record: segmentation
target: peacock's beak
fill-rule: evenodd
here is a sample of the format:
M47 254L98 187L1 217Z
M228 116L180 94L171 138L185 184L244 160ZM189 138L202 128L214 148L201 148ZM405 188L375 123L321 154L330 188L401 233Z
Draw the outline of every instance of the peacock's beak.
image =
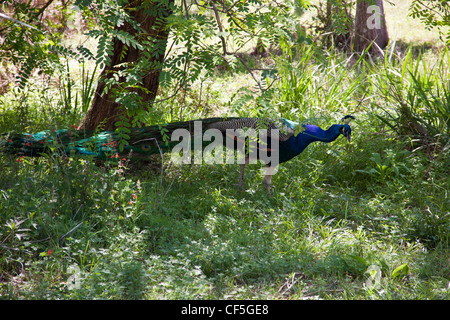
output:
M347 138L347 139L350 144L351 140L351 135L348 135Z

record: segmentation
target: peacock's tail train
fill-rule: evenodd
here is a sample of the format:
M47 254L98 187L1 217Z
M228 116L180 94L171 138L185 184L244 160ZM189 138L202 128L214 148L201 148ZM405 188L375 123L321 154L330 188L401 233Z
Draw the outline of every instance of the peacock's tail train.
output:
M196 129L200 130L202 134L209 129L215 129L225 134L226 130L261 127L265 125L270 129L278 127L271 121L266 125L263 120L251 118L211 118L177 122L161 125L156 125L139 128L132 128L126 134L130 137L119 149L119 144L123 138L119 132L103 131L104 132L65 129L55 130L48 130L35 133L6 133L0 135L0 151L5 153L29 156L36 156L57 152L68 155L83 155L92 156L98 159L103 159L126 156L134 158L144 157L153 154L164 153L169 151L182 140L180 139L172 141L172 136L178 129L193 136ZM195 140L191 139L192 145Z

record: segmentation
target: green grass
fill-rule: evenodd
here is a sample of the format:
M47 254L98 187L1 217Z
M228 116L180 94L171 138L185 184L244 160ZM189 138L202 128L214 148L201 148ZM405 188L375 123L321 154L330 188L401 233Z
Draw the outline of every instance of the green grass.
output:
M407 174L404 178L390 177L385 181L357 176L343 180L336 176L339 170L346 171L346 155L327 155L327 147L311 148L307 163L301 164L305 156L284 166L274 178L274 197L267 199L256 167L249 171L246 177L249 188L246 193L232 186L238 172L222 166L169 169L161 187L158 174L118 174L119 167L99 168L88 162L72 161L60 166L47 159L19 162L9 157L2 157L1 193L2 231L2 294L3 298L126 299L164 299L231 298L294 299L305 298L342 299L448 299L448 200L441 184L416 178L424 171ZM381 272L380 288L369 287L366 272L370 266L377 266ZM77 276L78 286L68 287L69 269L75 266L80 272ZM406 274L394 277L394 270L405 263L408 267ZM391 146L389 142L381 138L368 146ZM367 148L367 139L356 139L353 156L362 140ZM367 188L360 188L363 178Z
M351 145L342 138L331 144L313 144L299 156L281 167L272 180L273 196L268 199L258 165L249 165L245 175L246 192L236 186L239 173L239 165L192 166L176 167L166 157L163 174L157 157L151 164L111 163L98 166L91 159L68 159L55 155L32 159L0 154L0 296L5 299L408 299L449 299L450 265L449 163L448 144L448 101L442 90L448 90L448 51L430 58L414 57L412 51L384 60L354 59L339 53L324 53L299 47L293 67L280 60L276 62L283 79L262 106L248 101L237 110L242 115L260 114L268 111L297 120L311 120L325 128L348 112L356 116ZM45 89L31 88L23 97L11 91L0 98L0 126L2 132L66 128L81 118L81 114L74 112L63 113L52 86ZM228 100L248 78L239 74L232 80L219 76L194 85L180 100L162 102L155 111L163 117L179 118L229 114L236 101ZM416 125L425 125L427 136L416 130ZM409 110L411 116L405 119L405 110Z

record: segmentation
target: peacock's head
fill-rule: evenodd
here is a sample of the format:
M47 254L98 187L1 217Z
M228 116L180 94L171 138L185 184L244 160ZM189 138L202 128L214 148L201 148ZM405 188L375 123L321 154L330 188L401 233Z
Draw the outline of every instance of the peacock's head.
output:
M349 142L351 142L351 128L349 125L350 121L354 120L355 119L354 117L350 115L346 115L340 120L344 122L344 124L340 126L339 132L345 137L346 137Z

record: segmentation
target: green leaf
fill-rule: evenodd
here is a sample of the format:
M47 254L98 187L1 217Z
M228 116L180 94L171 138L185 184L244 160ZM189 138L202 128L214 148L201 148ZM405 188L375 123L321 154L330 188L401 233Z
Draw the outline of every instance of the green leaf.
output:
M86 8L94 1L92 0L76 0L74 4L74 6L77 6L82 8Z
M163 88L168 88L170 85L172 80L172 76L170 72L165 71L161 71L159 76L160 86L165 87Z
M276 77L277 72L278 74L278 70L276 69L266 69L262 71L261 77L262 79L266 79L268 77L275 79Z
M365 265L368 265L368 263L364 258L354 255L348 255L348 257L357 261Z
M401 265L394 270L391 275L394 279L399 276L407 276L409 273L409 263L406 263Z

